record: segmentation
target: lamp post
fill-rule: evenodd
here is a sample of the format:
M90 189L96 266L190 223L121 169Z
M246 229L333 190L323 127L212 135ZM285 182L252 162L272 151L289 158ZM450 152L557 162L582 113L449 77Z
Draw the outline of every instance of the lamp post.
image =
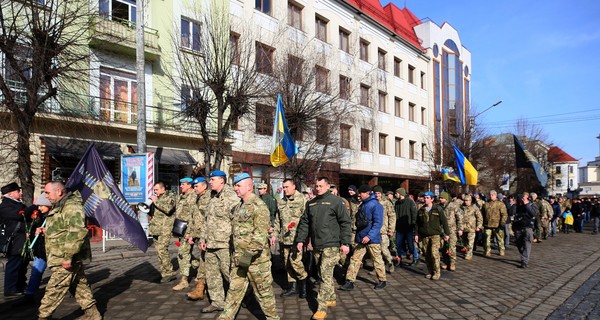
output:
M468 143L469 151L469 155L474 142L473 139L475 120L475 119L484 113L493 108L499 105L503 102L502 100L498 100L498 101L482 111L474 115L469 116L469 134L468 139L469 139Z

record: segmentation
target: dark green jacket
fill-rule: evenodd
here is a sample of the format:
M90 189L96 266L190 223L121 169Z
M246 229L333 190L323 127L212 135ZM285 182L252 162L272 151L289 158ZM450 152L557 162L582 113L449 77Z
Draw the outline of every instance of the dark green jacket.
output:
M315 249L321 249L331 247L338 247L341 245L350 245L352 236L351 225L351 221L344 202L340 197L333 195L328 191L324 194L316 197L307 203L305 211L300 220L295 239L295 243L304 242L309 235L311 239L312 245Z
M269 210L270 214L270 226L273 227L275 226L275 221L278 214L278 207L277 202L273 196L267 193L265 194L260 196L260 198L267 206Z
M415 226L415 233L420 237L424 237L436 235L445 236L450 234L448 226L447 219L445 215L442 207L434 204L429 212L426 211L426 207L425 205L418 210L417 214L417 218Z

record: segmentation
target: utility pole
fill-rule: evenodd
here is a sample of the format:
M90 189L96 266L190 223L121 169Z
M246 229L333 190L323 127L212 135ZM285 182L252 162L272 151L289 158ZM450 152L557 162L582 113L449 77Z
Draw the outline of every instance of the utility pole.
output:
M145 53L144 30L144 0L142 0L137 2L136 11L136 49L137 91L137 153L146 153L147 150L146 145L146 124L145 73Z

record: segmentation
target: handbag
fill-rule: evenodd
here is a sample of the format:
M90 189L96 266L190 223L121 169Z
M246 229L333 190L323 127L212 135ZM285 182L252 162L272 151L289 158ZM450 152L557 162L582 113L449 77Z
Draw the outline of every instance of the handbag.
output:
M186 221L181 220L177 218L175 218L172 230L172 234L177 237L182 237L184 236L188 226L188 222Z
M3 223L0 223L0 253L4 253L5 254L9 253L12 242L18 229L20 228L21 222L18 222L15 228L9 236L7 228L8 226L5 222L1 222Z

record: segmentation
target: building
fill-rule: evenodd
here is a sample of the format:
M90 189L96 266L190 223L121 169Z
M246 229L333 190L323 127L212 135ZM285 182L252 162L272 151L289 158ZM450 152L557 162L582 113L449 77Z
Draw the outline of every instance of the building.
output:
M595 160L588 162L586 166L579 168L579 188L581 188L580 196L593 197L600 197L600 148L599 151L599 156L596 157ZM600 146L600 134L597 138L599 141Z
M565 195L569 192L579 189L579 161L568 154L560 148L555 146L549 148L547 155L548 166L548 173L549 177L548 181L547 190L550 195Z

